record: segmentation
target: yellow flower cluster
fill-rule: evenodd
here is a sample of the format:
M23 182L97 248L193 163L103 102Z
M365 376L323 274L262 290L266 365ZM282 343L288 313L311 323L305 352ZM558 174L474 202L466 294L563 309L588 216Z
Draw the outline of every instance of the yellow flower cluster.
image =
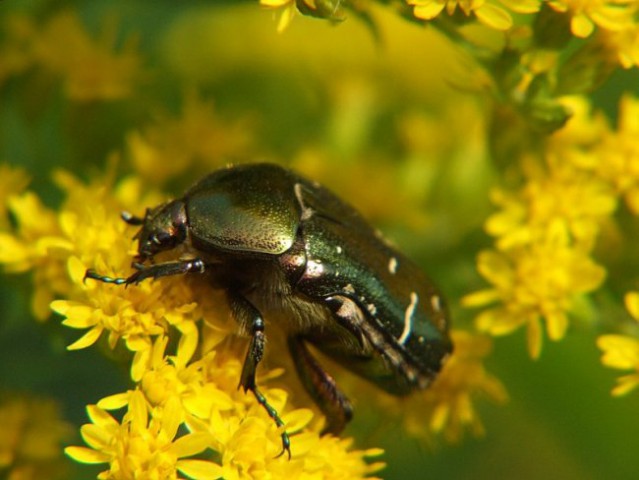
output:
M467 17L474 16L482 23L496 30L507 30L513 26L513 20L509 11L528 14L537 12L541 6L541 0L525 0L521 1L511 0L407 0L408 4L413 6L413 13L416 18L426 20L433 20L444 11L449 15L454 15L458 9Z
M565 99L565 104L575 112L567 127L549 138L542 162L529 159L525 164L526 179L521 189L513 192L495 191L492 197L501 210L486 220L486 230L496 238L496 250L481 252L478 261L479 272L492 284L491 288L467 296L464 300L466 306L481 306L497 302L497 306L484 310L476 319L477 328L495 335L507 334L522 326L527 326L529 353L536 358L540 355L542 340L542 320L551 340L561 340L568 326L568 317L583 301L584 295L597 289L605 278L605 269L590 258L602 226L615 212L620 195L626 197L632 209L636 175L632 175L633 156L630 151L636 148L636 100L628 98L623 100L618 130L613 131L600 116L592 117L583 101L578 99Z
M608 367L623 370L634 370L634 372L626 375L619 378L617 386L612 390L612 394L616 396L624 395L628 393L639 386L639 325L635 324L633 327L634 335L623 335L613 334L603 335L599 337L597 342L598 346L603 352L602 363ZM625 302L627 310L635 321L639 322L639 292L629 292L625 297Z
M9 396L3 395L0 399L0 452L0 471L6 480L31 480L64 478L65 470L62 457L61 444L71 438L72 426L61 420L58 406L50 400L20 396Z
M306 15L313 16L330 20L338 21L343 19L342 5L345 0L259 0L262 6L272 9L276 9L281 11L277 28L278 32L284 31L289 25L298 11Z
M0 86L11 76L20 74L31 68L36 67L61 79L65 91L69 98L77 101L108 100L122 99L131 96L141 76L140 58L136 52L135 43L129 39L119 52L114 52L116 33L114 22L106 23L101 39L92 39L74 12L64 11L51 17L42 25L37 25L32 18L15 15L7 16L0 25L6 37L0 51Z
M452 330L452 337L455 347L454 353L430 388L421 394L409 397L401 406L401 413L407 432L416 437L431 440L432 436L441 434L450 442L459 442L467 429L474 435L479 436L484 435L484 427L474 405L476 396L486 398L496 403L503 404L508 400L508 394L500 381L485 370L483 363L492 350L492 339L485 335L459 330Z
M138 131L132 131L127 135L126 142L130 161L143 178L156 184L164 182L181 174L188 169L195 178L194 171L201 170L208 172L212 168L221 166L231 158L250 158L250 149L253 140L251 136L252 126L247 119L231 120L223 118L216 113L211 102L204 101L196 92L188 91L185 96L179 117L175 118L165 115L160 116L155 121Z
M68 349L86 348L99 341L113 349L121 341L131 353L131 377L137 387L132 391L107 397L87 409L92 422L81 429L83 438L89 447L68 447L67 454L84 463L107 463L107 468L99 477L112 479L149 478L178 478L179 472L192 478L327 478L342 479L363 478L380 469L382 464L365 461L382 453L377 449L363 451L351 449L351 440L319 435L320 422L312 422L311 410L289 408L287 391L264 387L264 394L281 414L292 440L292 460L277 455L281 450L280 432L255 399L237 388L245 345L233 336L236 329L220 296L211 295L211 288L194 280L168 278L125 288L83 279L87 267L95 267L104 273L121 276L127 271L135 248L132 231L116 214L121 210L141 211L143 206L160 202L158 195L141 196L139 179L125 179L114 188L109 180L86 185L66 173L58 173L55 180L66 191L66 200L58 214L44 207L31 192L9 196L9 207L17 222L17 231L0 233L0 261L11 271L33 271L37 282L34 307L44 319L48 303L56 296L50 307L65 317L63 324L86 332ZM278 373L272 370L257 380L262 386ZM112 415L109 411L123 409L124 415ZM178 348L166 346L172 341Z

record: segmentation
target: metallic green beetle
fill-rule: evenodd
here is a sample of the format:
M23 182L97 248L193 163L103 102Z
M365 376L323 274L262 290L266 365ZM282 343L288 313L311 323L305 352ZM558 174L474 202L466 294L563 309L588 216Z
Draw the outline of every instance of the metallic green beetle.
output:
M448 334L449 318L443 297L417 266L387 244L355 210L326 189L279 166L268 164L249 164L219 170L202 179L180 198L147 210L144 219L123 212L125 222L140 226L138 254L133 264L137 271L127 278L110 278L89 270L85 277L116 284L136 284L148 278L191 273L206 275L212 286L226 291L233 315L251 339L240 380L242 389L252 392L279 427L284 423L256 386L255 374L265 348L265 318L281 318L301 382L327 417L325 432L339 433L353 415L349 401L307 348L308 343L354 372L392 394L403 395L428 386L438 373L453 348ZM152 264L155 254L180 247L181 259L172 262ZM290 454L290 441L285 431L282 435L283 450Z

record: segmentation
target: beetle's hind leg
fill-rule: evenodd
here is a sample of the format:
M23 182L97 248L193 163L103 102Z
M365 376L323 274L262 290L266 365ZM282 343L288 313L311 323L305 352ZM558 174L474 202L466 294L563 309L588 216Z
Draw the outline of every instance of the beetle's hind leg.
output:
M305 389L315 401L325 415L327 423L321 434L339 434L351 419L353 411L351 403L338 387L335 381L322 367L312 355L301 337L289 337L288 346L299 376Z
M255 378L257 366L263 358L265 343L264 321L261 314L256 307L240 294L229 292L229 301L233 315L240 325L249 329L251 337L250 343L243 366L239 385L245 392L250 391L254 394L258 402L265 410L279 428L283 427L284 423L275 409L268 402L265 396L261 393L257 387ZM281 435L282 449L281 456L285 451L291 458L290 447L290 440L286 431L282 431Z

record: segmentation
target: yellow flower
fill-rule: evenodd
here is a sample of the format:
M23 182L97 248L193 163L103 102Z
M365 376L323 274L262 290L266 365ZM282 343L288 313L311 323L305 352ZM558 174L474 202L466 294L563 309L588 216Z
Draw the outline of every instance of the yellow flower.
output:
M612 390L612 394L616 396L624 395L628 393L639 386L639 340L637 336L608 334L600 336L597 340L597 345L603 352L601 360L604 365L613 368L623 370L634 370L634 372L620 377L617 381L617 386ZM625 303L627 309L635 321L639 322L639 292L628 292L625 297Z
M609 62L613 64L618 64L627 69L634 67L639 66L639 22L622 29L613 31L601 31L598 37L598 41L603 44L606 51L608 52Z
M72 427L61 419L58 406L50 400L5 395L0 400L0 467L0 472L4 473L2 478L30 480L64 478L64 466L62 462L61 444L67 441L72 432Z
M426 437L430 434L442 434L450 442L459 442L468 428L474 436L484 435L484 427L474 405L477 397L487 398L497 403L505 403L509 397L501 382L486 371L482 361L492 352L492 341L490 337L453 329L452 336L455 347L453 354L431 387L422 393L411 396L401 407L403 420L408 432L417 437Z
M66 447L65 453L79 462L95 464L108 463L110 468L98 475L99 479L123 479L145 478L174 479L178 478L178 471L194 479L212 479L220 477L222 472L220 466L210 461L184 458L196 455L207 449L209 440L205 434L197 433L178 434L178 430L183 420L183 411L176 400L169 400L163 405L150 410L141 392L135 391L131 395L127 411L121 422L96 405L87 408L92 423L84 425L81 430L83 439L92 448L80 447Z
M494 335L505 335L523 326L527 326L528 348L531 357L537 358L541 352L542 338L541 320L545 322L549 339L556 341L562 339L568 326L568 315L579 297L597 288L604 280L605 270L583 252L568 245L564 236L558 235L549 238L544 242L506 252L488 251L481 252L478 259L478 271L492 284L491 288L468 295L463 300L464 306L475 307L498 303L498 305L483 311L476 318L476 328Z
M637 139L639 135L639 99L628 95L622 98L620 105L617 131L609 133L603 140L598 150L601 160L598 165L598 172L601 177L610 182L619 195L623 197L628 207L635 215L639 215L639 143Z
M136 195L136 183L129 181L123 182L119 192L122 202L105 196L105 187L97 184L85 185L64 172L58 172L55 179L68 196L59 215L43 206L38 198L31 191L11 197L8 202L9 209L16 219L17 227L14 232L0 232L0 262L8 272L33 271L35 287L32 306L37 319L47 319L50 314L50 303L55 297L68 296L74 292L84 292L81 297L91 285L82 286L78 263L89 265L94 261L103 261L103 267L115 265L122 269L130 263L132 243L127 236L124 223L116 216L124 204L129 208ZM68 265L71 258L76 258L69 264L76 267L72 272L75 277L69 276ZM114 249L114 244L121 248Z
M597 236L602 220L609 217L616 207L616 198L606 182L590 172L577 170L566 164L564 160L551 155L548 160L550 171L540 173L529 179L521 190L513 195L499 191L493 192L493 201L501 207L501 211L491 216L486 223L486 230L494 236L498 237L497 246L501 250L534 243L547 236L548 231L557 229L565 231L575 245L586 250L591 249Z
M636 0L552 0L548 2L550 7L559 12L569 12L571 19L571 31L575 36L583 38L590 36L596 25L601 28L614 31L620 30L632 24L634 14L637 10L637 4Z
M416 18L427 20L431 20L437 17L445 10L448 15L453 15L459 7L465 16L475 15L480 22L496 30L507 30L512 27L513 21L509 12L497 4L500 3L504 5L512 11L520 13L531 13L539 10L541 3L539 0L528 0L517 2L510 0L502 0L499 2L488 0L407 0L408 4L413 6L413 13Z
M260 0L260 4L265 7L282 10L277 28L278 32L282 32L287 28L297 12L310 16L333 21L340 21L344 19L342 8L343 0Z
M0 164L0 232L7 229L9 225L8 218L8 203L10 198L19 194L25 189L29 182L29 178L24 170L19 168L13 167L8 164Z
M126 140L129 156L137 171L144 179L157 183L162 183L188 170L192 173L195 167L207 173L211 170L227 163L229 158L250 156L252 140L250 122L246 119L230 120L223 118L216 113L212 103L204 100L194 91L188 91L184 98L181 115L177 118L163 116L140 131L133 131L128 134Z
M36 62L63 78L66 94L72 99L80 101L123 99L132 95L141 75L140 60L135 50L135 43L129 40L118 54L113 49L117 33L113 22L106 25L102 37L97 40L91 38L75 13L69 11L55 14L44 26L33 41L33 54Z
M26 192L18 196L11 197L8 201L8 208L15 217L18 225L17 232L0 232L0 264L3 264L6 272L19 273L33 270L35 292L32 298L32 311L38 319L43 320L50 316L49 304L56 294L68 291L70 285L62 264L57 261L60 251L69 245L61 238L60 228L55 213L43 206L37 197L31 192Z
M277 31L281 33L289 26L294 17L297 13L297 0L260 0L260 4L265 7L280 10L280 15L277 27Z
M313 415L308 409L286 410L287 393L278 389L266 388L262 392L282 415L288 433L292 435L292 459L278 456L282 449L279 430L253 397L236 388L242 366L238 349L217 347L198 360L190 362L191 348L180 342L176 356L166 356L165 351L168 338L160 337L155 343L137 390L104 398L88 409L92 423L82 427L82 436L89 447L68 447L66 453L78 461L86 463L109 463L109 468L100 478L133 478L133 472L141 465L154 466L147 474L163 472L165 478L173 478L177 470L196 478L213 478L238 479L247 477L353 479L364 477L383 467L380 463L369 464L366 459L382 453L377 449L363 451L351 450L352 440L320 435L317 429L307 427ZM121 423L105 411L127 407L127 412ZM258 377L259 385L264 385L269 375L272 379L274 372ZM181 427L185 428L190 434L175 438ZM198 460L188 460L181 457L200 454ZM217 453L212 456L205 453L209 450ZM216 458L214 464L208 458Z
M85 184L60 171L55 178L67 195L59 214L44 208L31 192L10 198L10 207L18 222L17 230L0 235L0 259L13 271L33 270L44 279L51 279L51 272L58 273L57 285L48 285L47 295L59 297L50 306L66 317L62 324L87 331L69 349L88 348L104 334L111 349L121 342L132 352L131 377L137 386L133 391L107 396L88 409L92 423L82 427L82 435L89 447L69 447L66 452L77 461L88 463L108 463L108 468L98 478L176 478L181 475L197 478L243 478L246 472L278 478L361 478L381 468L381 463L368 463L365 458L379 454L378 450L360 451L351 449L351 440L319 436L319 421L310 426L313 415L309 409L288 409L288 392L275 388L263 388L263 393L284 420L287 432L293 436L293 461L276 455L281 452L281 432L256 399L237 387L241 375L245 344L234 339L238 326L232 322L222 294L216 294L204 278L166 278L125 287L83 279L89 265L102 273L118 276L126 275L137 245L131 239L134 231L117 216L122 206L136 213L160 201L152 195L141 201L139 182L130 177L116 186L115 195L107 193L110 182ZM261 387L281 372L260 369L257 381ZM106 411L127 408L121 422Z

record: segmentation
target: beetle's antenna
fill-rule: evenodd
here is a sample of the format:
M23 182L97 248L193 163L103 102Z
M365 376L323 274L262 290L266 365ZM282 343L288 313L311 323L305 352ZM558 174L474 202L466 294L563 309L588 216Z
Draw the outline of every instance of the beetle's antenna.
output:
M120 215L121 217L127 224L132 225L138 226L143 224L144 223L144 219L136 216L127 211L122 211Z
M87 269L84 276L83 281L85 283L87 278L93 279L99 281L106 283L114 284L118 285L122 285L127 283L127 278L123 278L119 277L115 278L103 275L98 274L95 270Z

